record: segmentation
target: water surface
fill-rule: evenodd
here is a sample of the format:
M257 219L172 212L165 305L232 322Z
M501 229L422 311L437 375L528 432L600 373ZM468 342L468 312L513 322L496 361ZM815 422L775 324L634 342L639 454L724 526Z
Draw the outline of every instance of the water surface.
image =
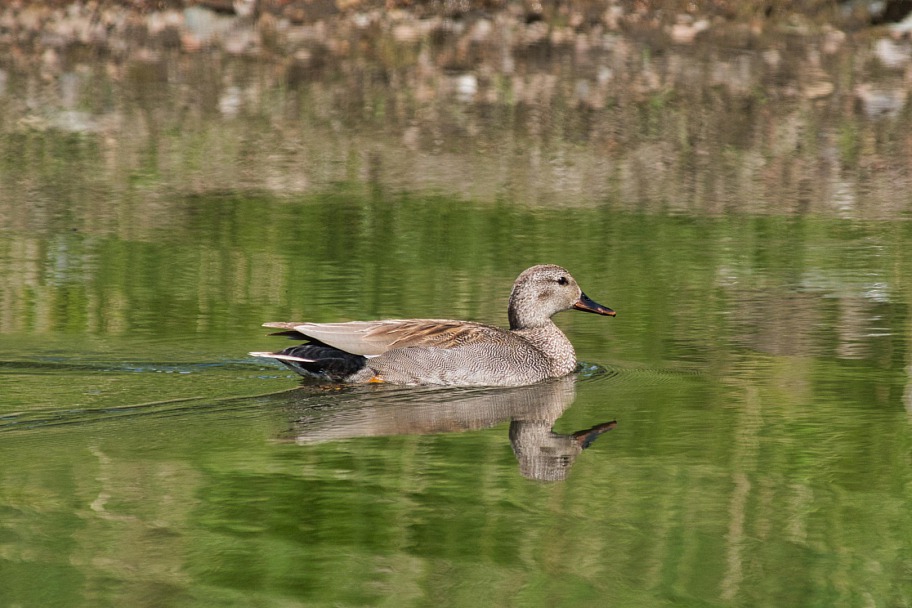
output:
M0 604L12 606L577 606L903 606L912 603L911 278L906 106L871 113L857 85L902 88L903 65L878 67L871 44L785 36L773 51L717 45L658 49L652 39L594 34L507 59L495 35L459 74L439 58L459 45L444 36L423 53L419 42L356 46L337 72L297 60L161 50L88 55L78 49L0 62ZM259 326L266 320L336 321L390 317L451 317L505 324L509 287L520 270L543 261L568 267L590 297L619 311L614 319L566 312L556 318L577 348L581 372L559 381L512 389L312 386L280 366L246 354L287 345ZM477 96L453 94L469 74L477 76ZM802 89L810 67L820 87Z
M351 193L294 201L246 197L185 200L189 221L139 240L70 230L39 235L8 232L2 246L4 331L0 355L3 392L0 493L3 511L3 593L9 605L202 605L357 604L538 605L610 600L618 605L698 604L811 605L901 604L909 598L908 254L905 224L806 218L695 218L585 210L527 210L426 198L362 197ZM520 389L323 388L303 385L285 369L247 356L247 350L284 346L257 326L269 319L338 320L390 316L449 316L503 323L509 287L517 271L539 260L565 264L592 296L620 311L616 320L564 312L559 318L585 365L577 377Z

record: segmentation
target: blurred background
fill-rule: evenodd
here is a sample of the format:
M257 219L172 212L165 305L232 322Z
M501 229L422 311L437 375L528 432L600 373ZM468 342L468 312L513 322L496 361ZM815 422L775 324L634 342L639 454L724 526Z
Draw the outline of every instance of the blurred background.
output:
M535 1L155 0L71 2L9 1L0 5L0 459L0 603L4 606L480 606L565 606L585 602L623 606L905 606L912 603L912 378L912 188L912 2ZM265 321L338 321L392 317L460 318L505 325L509 288L520 271L536 263L564 264L593 299L618 311L616 320L566 312L555 319L576 346L581 372L564 381L515 391L304 386L291 372L246 354L288 346L259 327Z

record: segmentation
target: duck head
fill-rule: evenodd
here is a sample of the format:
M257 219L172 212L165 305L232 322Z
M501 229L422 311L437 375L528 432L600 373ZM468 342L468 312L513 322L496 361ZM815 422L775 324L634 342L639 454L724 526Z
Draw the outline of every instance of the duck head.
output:
M551 317L558 312L574 309L607 316L616 316L615 311L592 300L583 292L575 280L566 269L556 265L536 265L521 273L515 282L510 297L508 314L511 329L519 329L537 327L548 323Z

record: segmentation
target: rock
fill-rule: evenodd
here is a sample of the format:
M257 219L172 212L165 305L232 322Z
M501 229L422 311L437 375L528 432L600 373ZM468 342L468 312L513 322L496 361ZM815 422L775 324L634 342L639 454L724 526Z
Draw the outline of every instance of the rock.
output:
M861 108L866 115L872 118L895 116L905 105L908 95L908 91L900 87L888 89L882 87L876 88L869 83L859 84L855 89L855 95L860 104Z
M888 38L881 38L875 43L874 52L875 56L887 67L892 68L901 68L908 64L912 58L912 46L907 42L898 43Z

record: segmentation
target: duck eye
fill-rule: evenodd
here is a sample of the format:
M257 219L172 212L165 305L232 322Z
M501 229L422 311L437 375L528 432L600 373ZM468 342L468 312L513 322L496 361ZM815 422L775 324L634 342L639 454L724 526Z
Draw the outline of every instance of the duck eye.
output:
M566 277L562 276L557 280L557 282L558 284L563 286L568 284L568 281Z

